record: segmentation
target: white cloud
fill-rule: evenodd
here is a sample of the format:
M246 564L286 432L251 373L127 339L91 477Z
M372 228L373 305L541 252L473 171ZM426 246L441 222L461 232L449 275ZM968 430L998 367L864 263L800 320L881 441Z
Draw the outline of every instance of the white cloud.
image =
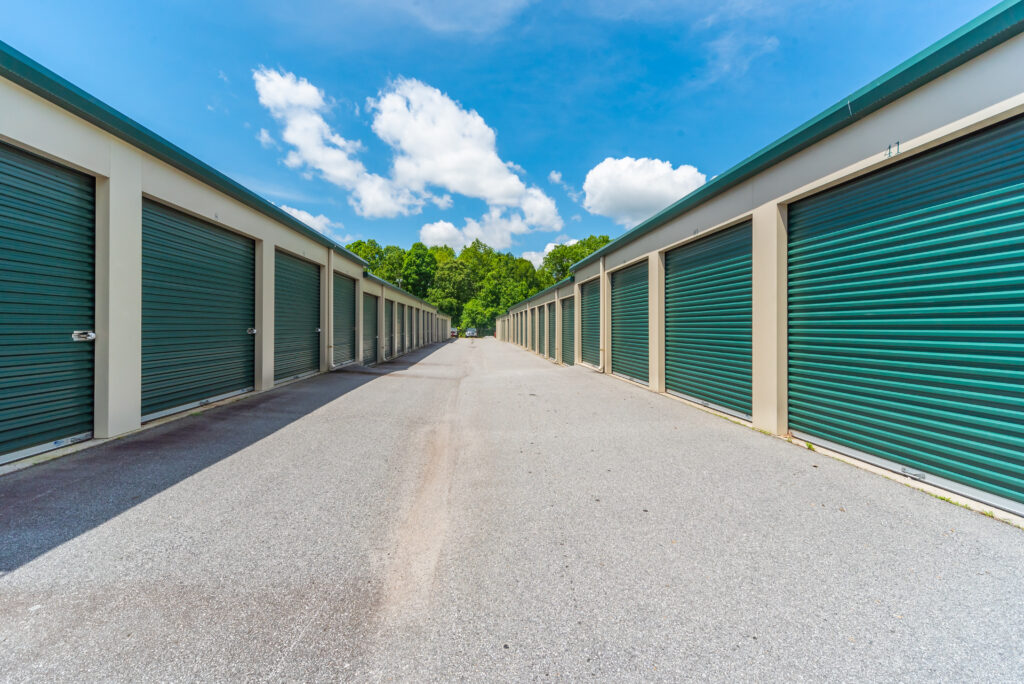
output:
M280 205L280 208L297 219L301 221L315 230L343 244L353 240L352 235L341 235L339 231L344 228L342 223L332 221L328 217L323 214L314 215L307 211L284 205Z
M346 139L333 131L322 115L328 108L324 94L306 79L271 69L261 68L252 72L260 102L283 127L282 140L292 147L285 159L285 164L291 168L317 172L322 178L351 192L349 201L358 214L368 217L391 217L418 212L424 202L404 188L396 187L387 179L368 172L356 155L363 149L360 142Z
M627 228L635 225L688 194L705 183L707 177L691 165L682 165L673 169L671 162L654 159L625 157L618 159L608 157L589 171L583 185L585 209L594 214L606 216Z
M531 228L522 215L516 212L507 213L499 207L493 207L479 220L466 217L464 226L460 229L447 220L424 225L420 232L420 241L429 246L445 244L456 249L460 249L478 239L498 250L507 249L512 245L512 236L531 232Z
M759 57L773 52L779 48L779 40L774 36L752 36L733 31L722 35L706 44L707 53L707 62L702 72L689 82L691 87L702 88L724 79L738 79L747 73L752 62Z
M436 222L423 225L420 231L420 241L428 246L435 246L448 245L458 250L466 245L465 238L461 231L453 224L448 221L441 220Z
M264 128L261 128L257 136L257 139L264 148L276 147L276 142L272 135Z
M533 264L535 268L540 268L544 259L555 247L563 244L568 245L576 244L580 240L570 238L565 236L547 244L543 251L524 251L521 257L528 260Z
M574 202L579 203L581 197L581 193L568 183L564 181L562 173L556 170L553 170L549 173L548 178L549 182L562 188Z
M406 0L383 0L383 4L410 14L427 28L433 31L443 33L464 33L487 34L502 28L534 0L490 0L483 2L476 0L434 0L430 2L410 2Z
M515 165L501 159L496 150L496 134L475 110L467 110L440 90L414 79L398 78L375 98L368 99L367 108L374 113L372 130L395 151L392 176L395 183L420 197L431 198L430 187L437 187L449 192L483 200L490 208L521 209L528 225L543 230L560 230L562 222L554 202L535 186L527 187L514 171Z
M219 70L218 73L218 78L224 82L226 83L230 83L230 81L228 77L223 70Z
M290 73L261 68L252 72L260 102L282 126L281 140L290 147L284 164L306 174L313 173L350 192L349 201L359 215L371 218L416 214L429 202L444 210L453 206L452 193L484 201L489 209L480 220L466 218L462 229L447 221L424 225L422 232L438 245L442 237L453 247L469 243L477 236L500 250L511 245L512 236L537 230L558 231L564 226L554 201L537 186L528 186L517 174L522 168L501 159L496 149L496 134L476 111L466 109L440 90L414 79L398 78L367 102L366 111L373 116L371 130L394 151L389 178L369 172L358 157L364 148L359 141L347 139L335 132L323 117L329 106L323 92L308 81Z

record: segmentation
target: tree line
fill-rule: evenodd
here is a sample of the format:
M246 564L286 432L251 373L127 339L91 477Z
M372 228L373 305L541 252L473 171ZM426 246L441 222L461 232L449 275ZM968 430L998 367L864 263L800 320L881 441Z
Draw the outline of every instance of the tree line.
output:
M538 269L529 260L496 250L477 239L459 252L448 246L429 247L418 241L407 250L395 245L382 246L375 240L358 240L347 245L348 249L365 260L371 273L394 284L437 307L439 311L451 317L453 324L463 328L474 327L486 331L493 330L495 318L505 313L509 307L565 278L571 265L608 243L610 237L602 235L588 237L570 245L557 245L546 256Z

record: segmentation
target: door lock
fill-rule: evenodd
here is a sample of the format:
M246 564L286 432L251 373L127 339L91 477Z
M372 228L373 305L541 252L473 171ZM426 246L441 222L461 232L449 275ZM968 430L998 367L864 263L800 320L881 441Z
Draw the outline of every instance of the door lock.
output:
M315 332L318 334L321 333L321 328L316 328Z
M89 330L77 330L72 332L72 340L76 342L81 342L94 341L96 338L96 332Z
M256 335L257 331L257 329L253 327L249 327L246 331L248 335Z

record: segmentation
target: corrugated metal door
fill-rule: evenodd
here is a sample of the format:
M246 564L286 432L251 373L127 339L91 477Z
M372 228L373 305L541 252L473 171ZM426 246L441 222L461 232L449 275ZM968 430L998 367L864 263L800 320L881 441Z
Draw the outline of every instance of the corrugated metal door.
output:
M647 383L649 373L649 327L648 266L646 262L611 273L611 369L613 373L638 381Z
M600 354L600 283L598 278L583 284L580 288L581 304L581 357L582 361L595 367L600 367L601 363Z
M390 300L385 300L385 326L386 348L385 354L387 358L395 357L394 319L394 302Z
M415 346L414 341L412 338L413 332L413 309L411 305L407 309L407 322L408 328L407 332L408 344L408 350L412 350Z
M884 458L928 482L937 476L954 487L964 485L1010 500L1023 513L1024 491L1024 118L1018 118L984 130L797 203L789 208L789 422L792 429L826 442Z
M406 343L405 342L405 333L406 329L405 320L405 310L406 308L404 304L399 303L397 311L398 333L398 353L401 354L405 352Z
M355 361L356 345L356 284L354 279L335 273L333 281L333 330L334 342L333 359L335 366Z
M547 304L548 310L547 347L547 357L554 359L556 350L555 338L556 332L555 303Z
M562 336L561 359L562 363L569 365L574 365L574 346L575 342L574 327L575 322L574 317L574 299L570 297L562 300Z
M317 265L278 251L275 255L275 306L274 377L278 381L292 378L319 369L320 343L320 269Z
M94 330L95 203L93 178L56 165L0 143L0 463L90 437L93 429L94 344L88 341L72 342L72 332Z
M142 206L142 305L141 404L143 420L148 420L204 402L252 389L254 381L255 329L255 241L145 199Z
M363 352L362 363L366 365L375 364L378 360L377 346L378 342L378 305L376 296L365 293L363 295L362 336Z
M667 390L744 417L751 415L752 224L745 222L691 242L665 254L665 382Z
M545 354L546 339L545 332L545 311L543 306L541 306L536 309L537 313L538 329L537 339L538 341L538 346L537 350L541 355Z

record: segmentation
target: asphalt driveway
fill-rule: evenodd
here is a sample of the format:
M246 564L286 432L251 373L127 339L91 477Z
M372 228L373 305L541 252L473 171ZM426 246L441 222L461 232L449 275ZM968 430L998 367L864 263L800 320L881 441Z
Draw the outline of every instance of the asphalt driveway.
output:
M347 370L316 377L0 478L0 678L12 681L289 680L665 680L1020 681L1024 676L1024 532L838 461L581 368L560 368L507 344L484 338L434 346L372 371Z

